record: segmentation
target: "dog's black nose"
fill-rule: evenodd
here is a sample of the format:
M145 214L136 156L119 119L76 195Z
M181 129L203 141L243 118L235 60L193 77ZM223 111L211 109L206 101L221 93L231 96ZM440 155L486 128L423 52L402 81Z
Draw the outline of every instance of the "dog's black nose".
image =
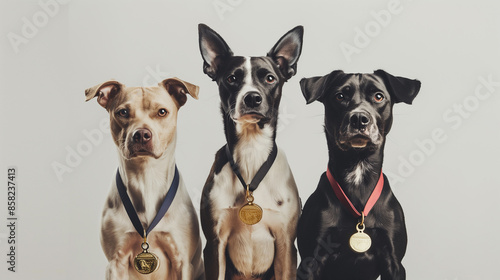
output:
M363 130L370 124L370 118L368 115L368 114L361 112L355 112L357 113L353 113L350 118L350 123L351 125L354 129Z
M256 92L249 92L244 98L244 102L246 106L247 106L250 108L255 108L259 106L262 102L262 98L260 94Z
M147 129L140 129L136 131L133 136L133 141L136 143L144 144L150 141L152 137L151 131Z

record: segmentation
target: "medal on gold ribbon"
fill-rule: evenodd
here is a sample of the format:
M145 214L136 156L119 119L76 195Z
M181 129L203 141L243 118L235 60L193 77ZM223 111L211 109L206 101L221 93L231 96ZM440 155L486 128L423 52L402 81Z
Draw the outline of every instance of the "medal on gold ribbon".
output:
M149 244L147 241L147 235L159 222L164 216L168 210L174 199L179 185L179 175L176 165L175 168L175 174L171 185L157 214L147 229L144 229L142 224L129 197L125 186L118 171L116 177L116 183L119 194L128 215L135 229L144 239L142 245L141 243L142 252L137 255L134 259L134 266L137 271L142 274L149 274L155 272L158 268L160 266L159 259L154 253L149 252Z
M349 244L352 250L358 253L363 253L369 250L372 242L370 236L364 232L365 228L365 217L370 211L373 207L379 198L382 192L384 181L383 173L381 171L379 179L368 200L365 205L364 210L360 213L354 206L338 183L333 176L328 168L326 173L329 181L333 189L335 194L341 203L356 217L360 217L361 221L356 225L356 232L351 236L349 240Z
M277 155L277 147L275 143L273 143L273 147L271 152L266 161L262 165L256 173L250 184L246 184L246 183L242 176L236 163L235 163L228 145L226 145L226 155L233 171L238 178L245 189L245 200L248 202L242 206L239 210L238 215L240 220L244 223L248 225L252 225L256 224L262 220L263 214L263 209L258 205L254 203L253 193L256 189L267 173L270 169Z

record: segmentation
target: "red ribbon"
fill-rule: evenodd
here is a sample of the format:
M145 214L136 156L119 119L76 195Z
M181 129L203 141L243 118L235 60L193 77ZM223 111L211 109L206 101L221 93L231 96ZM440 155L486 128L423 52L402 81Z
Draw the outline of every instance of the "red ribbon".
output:
M328 167L327 170L327 176L336 196L345 207L349 209L352 214L356 217L361 217L362 215L354 206L338 183L334 178ZM373 207L379 198L381 194L383 188L384 182L383 174L381 171L380 177L362 212L364 216L367 216L370 211Z

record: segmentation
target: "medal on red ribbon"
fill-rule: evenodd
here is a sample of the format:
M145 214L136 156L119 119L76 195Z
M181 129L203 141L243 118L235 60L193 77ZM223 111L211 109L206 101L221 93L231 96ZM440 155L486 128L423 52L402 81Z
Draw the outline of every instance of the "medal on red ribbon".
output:
M371 246L371 239L369 235L364 232L365 228L364 220L379 198L383 189L384 181L383 173L381 171L379 179L365 206L363 211L359 212L354 206L345 193L341 187L335 179L328 168L327 171L327 176L336 196L343 205L357 218L361 218L360 222L356 226L356 232L351 236L349 240L349 244L352 250L359 253L363 253L369 250Z

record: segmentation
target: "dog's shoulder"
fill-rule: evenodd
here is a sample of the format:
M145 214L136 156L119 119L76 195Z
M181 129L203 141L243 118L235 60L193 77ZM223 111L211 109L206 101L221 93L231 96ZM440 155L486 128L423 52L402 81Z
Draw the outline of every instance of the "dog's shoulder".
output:
M330 210L332 206L330 190L333 194L333 190L329 189L329 182L325 171L322 175L319 181L318 185L316 189L307 200L303 208L302 214L300 220L307 223L313 224L318 223L322 223L322 215L320 215L321 212Z
M228 163L228 159L224 149L225 149L225 146L221 147L216 153L214 162L212 166L208 177L205 183L205 188L210 185L213 185L213 181L214 175L215 175L219 174L224 166L224 165Z
M330 220L333 218L330 213L332 209L331 195L328 192L329 182L325 172L321 176L318 185L316 189L307 200L303 208L297 229L297 238L299 250L302 257L307 256L312 256L313 252L312 251L316 246L316 242L318 238L321 238L321 235L325 233L325 229L329 227L332 222L325 219L331 216Z
M220 173L224 165L228 163L228 159L224 150L225 146L224 146L218 150L215 156L215 159L207 179L204 186L202 193L200 212L200 216L203 230L205 234L211 236L215 233L211 232L214 228L214 221L211 217L212 208L213 206L210 200L210 193L214 186L214 176Z
M392 190L387 176L385 175L387 174L383 174L384 182L383 189L381 195L379 199L380 202L376 204L382 205L386 205L384 206L392 208L395 207L401 207Z
M383 212L388 213L389 211L392 212L392 215L395 215L404 220L404 216L401 204L400 203L393 192L386 174L384 174L384 184L382 192L378 202L375 206L377 210L383 210ZM379 207L381 208L383 209L379 209Z
M208 199L208 195L212 189L214 184L214 176L220 173L224 165L228 163L228 159L225 152L224 151L224 147L226 146L224 146L218 150L215 156L215 160L212 166L209 174L204 186L203 191L203 197L207 197Z

